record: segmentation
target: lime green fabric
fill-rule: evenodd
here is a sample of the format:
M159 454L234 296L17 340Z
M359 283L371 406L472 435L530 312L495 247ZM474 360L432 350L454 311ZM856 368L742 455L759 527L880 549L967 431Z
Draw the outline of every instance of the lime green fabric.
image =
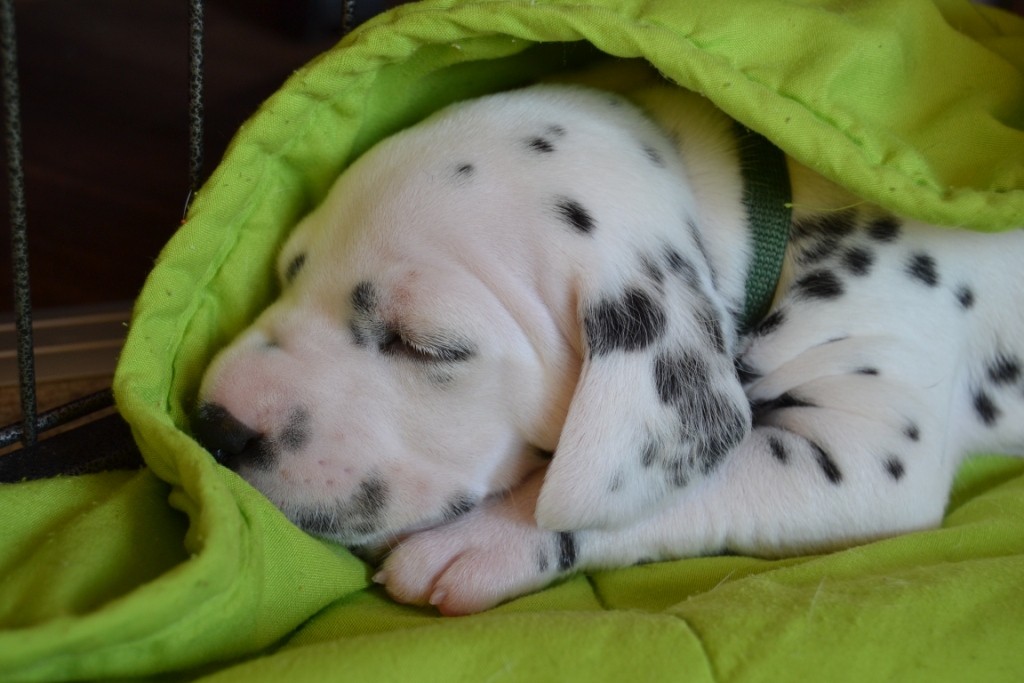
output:
M247 484L217 465L187 436L187 418L205 363L273 297L272 260L291 225L321 198L338 171L375 141L451 101L525 83L606 57L645 59L677 83L700 92L803 162L891 210L945 224L993 230L1024 224L1024 21L957 0L804 0L488 1L429 0L379 16L299 72L246 123L193 205L186 224L168 245L141 295L115 382L116 397L148 462L147 470L0 486L0 681L103 680L161 675L161 680L267 681L312 680L476 681L481 680L1015 680L1024 676L1024 461L993 456L975 461L961 472L944 527L826 555L772 562L740 557L683 560L581 576L474 617L443 620L429 611L395 605L369 584L369 570L344 550L301 534Z

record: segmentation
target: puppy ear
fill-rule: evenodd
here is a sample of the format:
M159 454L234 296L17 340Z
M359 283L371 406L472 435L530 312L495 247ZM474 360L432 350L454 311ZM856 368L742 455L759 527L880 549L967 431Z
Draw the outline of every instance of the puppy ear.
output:
M751 430L751 410L737 376L730 352L736 334L721 302L713 292L705 266L694 266L669 247L654 268L647 257L616 295L581 292L580 319L587 348L580 377L555 454L545 476L536 509L536 518L541 527L561 531L597 527L609 528L625 525L657 507L665 498L707 476Z

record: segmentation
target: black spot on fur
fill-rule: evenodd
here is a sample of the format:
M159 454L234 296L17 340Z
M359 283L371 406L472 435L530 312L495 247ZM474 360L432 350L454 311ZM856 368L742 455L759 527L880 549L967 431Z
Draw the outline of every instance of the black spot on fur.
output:
M567 571L574 567L576 563L578 550L575 535L571 532L561 532L557 534L558 552L558 561L557 565L559 571Z
M835 254L843 242L855 230L856 213L853 209L801 218L792 223L790 232L792 241L797 247L797 259L799 263L806 265L824 261Z
M378 531L381 525L381 517L388 504L389 492L386 481L376 476L371 476L362 482L349 501L332 508L318 508L300 512L292 518L295 524L307 531L316 534L369 534Z
M842 257L843 264L850 273L859 276L863 276L868 274L874 262L874 255L868 250L862 247L854 247L845 251Z
M666 264L670 272L682 277L687 284L693 289L700 290L700 279L695 266L672 246L666 245L664 248L664 253Z
M612 298L604 299L590 306L584 315L584 325L592 358L615 350L632 351L644 349L663 334L666 322L665 312L645 291L635 288L625 290L621 298Z
M687 486L690 480L690 468L687 462L684 458L680 457L674 459L667 463L666 472L668 479L670 485L676 488L683 488Z
M335 515L330 512L317 510L304 512L299 514L293 518L294 524L308 533L316 535L323 535L334 531L336 522Z
M656 261L646 256L641 257L641 266L645 273L652 281L656 285L660 287L664 282L665 275L663 271Z
M305 264L307 259L307 254L303 252L296 255L289 263L285 270L284 276L284 280L286 284L292 283Z
M939 283L939 278L936 261L932 256L922 253L916 253L911 255L906 264L906 272L914 279L930 287L936 287Z
M384 479L377 477L372 477L361 482L358 492L353 496L353 511L357 514L369 519L379 517L386 507L389 495L388 483Z
M664 167L665 162L659 151L652 146L648 145L643 145L643 151L645 155L655 166Z
M798 280L795 285L799 293L806 298L828 300L837 298L845 292L842 283L833 272L822 270L809 273Z
M825 236L838 239L848 236L855 230L857 214L853 208L839 211L811 216L794 221L791 227L791 236L793 240L798 241L809 239L818 239Z
M856 228L857 218L857 211L854 209L846 209L838 211L824 214L819 218L819 223L824 231L843 236L848 236L854 232Z
M544 154L555 152L555 148L552 142L549 139L539 136L526 139L526 144L530 150Z
M455 519L469 512L475 508L477 504L476 498L468 494L464 493L455 496L450 500L443 514L446 521Z
M880 242L887 243L893 242L899 237L901 229L901 225L899 221L891 217L882 217L871 222L867 229L867 234L872 238Z
M621 490L623 486L625 481L624 476L622 472L617 472L612 478L609 483L608 489L609 493L615 493Z
M905 468L902 462L898 457L893 456L887 459L884 465L887 472L893 479L897 481L901 479L905 473Z
M997 355L988 368L988 375L992 382L998 385L1002 385L1014 383L1020 378L1021 374L1020 361L1016 358L1002 353Z
M358 313L366 315L370 315L374 313L377 305L377 298L374 286L368 282L364 281L357 284L353 290L351 296L351 300L354 310Z
M547 572L550 565L549 555L541 549L538 553L538 569L541 574L543 574Z
M973 406L978 416L984 424L991 427L998 421L1001 416L1002 412L988 394L982 390L978 390L973 397Z
M572 199L565 197L559 197L556 201L555 209L561 219L580 233L587 234L591 232L595 226L594 220L588 211L578 202Z
M709 427L704 437L703 449L697 453L697 461L702 473L708 474L716 469L725 456L737 446L747 435L751 426L749 418L742 412L722 397L717 397L717 401L706 404L703 424Z
M655 360L653 368L656 388L662 403L673 405L683 401L697 399L708 390L710 382L708 365L698 354L687 352L677 354L662 353Z
M646 443L641 454L641 465L646 469L652 467L656 460L660 449L658 444L651 440Z
M717 467L722 458L746 436L750 426L748 417L725 396L714 390L707 361L698 353L684 351L677 353L663 352L654 359L653 372L655 387L663 404L677 407L680 428L679 442L688 446L686 455L671 459L666 469L671 483L676 486L684 486L688 481L692 467L708 473ZM644 467L649 467L659 454L656 446L648 443L640 459Z
M545 131L546 134L552 137L557 138L563 137L566 133L565 128L560 125L554 124L547 127Z
M471 177L475 174L475 166L469 163L462 163L455 170L456 179L461 180L465 180Z
M962 309L967 310L973 308L975 301L975 295L972 289L966 286L961 286L954 292L958 302Z
M906 426L903 432L906 437L913 442L917 442L920 440L921 436L919 427L915 424L911 423Z
M801 264L806 265L817 263L826 259L833 255L838 249L842 241L841 237L834 235L821 235L803 248L800 252L798 260Z
M809 442L816 461L830 483L838 485L842 480L842 474L837 465L828 453L818 445L812 442Z
M771 434L768 438L768 442L771 453L776 460L784 464L788 462L788 453L782 440Z
M761 321L753 331L753 336L766 336L776 331L785 321L786 317L783 309L777 309Z
M311 429L309 412L303 408L296 408L291 413L285 426L277 437L277 445L286 452L294 452L300 450L309 440Z
M855 370L854 374L869 376L879 376L880 372L877 368L869 367L860 367Z

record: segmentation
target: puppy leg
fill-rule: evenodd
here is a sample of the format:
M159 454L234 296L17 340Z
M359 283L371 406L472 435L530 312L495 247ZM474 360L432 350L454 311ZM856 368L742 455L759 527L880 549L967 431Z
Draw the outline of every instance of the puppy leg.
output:
M581 374L552 463L548 469L536 516L541 525L553 531L622 526L641 519L681 489L691 486L714 470L747 435L751 425L750 406L735 371L732 348L735 334L724 300L714 292L706 263L688 260L682 253L700 253L698 246L689 245L686 250L668 245L638 261L636 278L647 281L616 294L589 294L581 308L582 332L588 347Z
M940 522L952 473L951 468L921 467L883 455L876 468L863 465L900 444L920 444L920 432L893 430L846 415L833 414L830 421L820 414L805 423L798 413L813 409L795 406L777 409L792 414L776 416L779 422L791 422L790 426L761 426L755 429L717 471L696 485L681 491L652 515L626 527L558 533L539 528L532 516L544 473L536 473L512 494L451 524L412 535L391 554L377 578L398 601L434 605L445 615L475 612L539 588L573 571L627 566L642 561L663 560L728 551L761 556L772 556L836 548L934 525Z

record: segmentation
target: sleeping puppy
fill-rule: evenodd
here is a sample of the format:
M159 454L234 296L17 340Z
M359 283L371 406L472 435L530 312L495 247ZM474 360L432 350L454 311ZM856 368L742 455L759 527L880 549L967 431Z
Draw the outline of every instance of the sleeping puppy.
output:
M579 86L544 84L457 104L378 144L342 174L322 204L299 224L279 255L280 298L214 360L204 379L193 424L197 438L304 530L371 555L390 550L375 578L397 601L434 605L444 614L470 613L544 586L566 573L726 551L772 556L836 548L939 524L957 465L970 450L1020 452L1024 441L1024 314L1017 302L1024 245L1020 231L985 236L932 227L869 207L791 160L785 160L795 209L771 309L754 323L742 318L756 242L736 126L703 99L665 83L635 94L643 110L620 96Z

